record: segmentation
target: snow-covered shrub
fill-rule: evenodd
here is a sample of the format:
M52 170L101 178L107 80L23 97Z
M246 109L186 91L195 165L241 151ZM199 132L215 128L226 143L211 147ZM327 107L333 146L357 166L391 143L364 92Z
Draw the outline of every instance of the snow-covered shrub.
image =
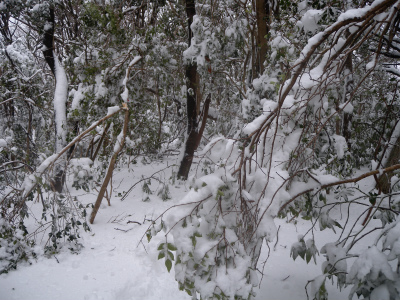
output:
M48 237L45 247L45 252L48 256L58 252L62 247L66 247L74 252L78 252L83 246L80 242L80 229L87 231L91 230L86 220L86 208L75 199L73 199L69 196L66 196L62 194L55 193L44 200L42 218L40 225L42 227L46 230Z
M81 158L79 159L71 159L69 163L71 167L71 171L73 176L73 182L72 186L76 188L77 189L81 189L81 188L86 191L89 192L90 188L91 188L91 184L93 184L93 177L91 165L94 164L92 160L88 158Z
M165 258L168 271L171 267L171 260L175 260L175 278L178 282L180 289L185 291L194 298L198 293L202 299L246 299L253 294L253 287L258 284L256 272L251 266L251 258L246 252L245 246L238 237L238 226L235 220L239 217L234 211L234 195L231 187L225 184L221 179L222 171L219 176L215 174L199 178L190 192L179 204L180 210L167 215L163 220L162 225L163 229L168 231L174 242L171 244L167 241L159 246L160 253L159 258ZM175 256L170 252L165 253L165 247L174 252ZM156 233L150 230L149 235Z
M36 254L34 248L35 243L27 237L27 232L25 227L22 222L17 226L11 224L4 219L0 219L0 274L6 273L13 269L17 269L17 264L21 261L25 261L30 262L31 258L36 258Z

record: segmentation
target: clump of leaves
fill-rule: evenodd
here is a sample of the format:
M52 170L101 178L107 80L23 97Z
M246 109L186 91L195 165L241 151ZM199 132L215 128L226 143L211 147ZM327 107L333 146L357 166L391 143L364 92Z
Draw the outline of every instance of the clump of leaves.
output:
M31 240L27 238L27 232L25 227L22 222L16 226L11 224L5 220L0 220L0 274L7 273L11 270L17 268L17 264L22 261L28 261L32 258L36 258L36 254L33 249L35 243Z

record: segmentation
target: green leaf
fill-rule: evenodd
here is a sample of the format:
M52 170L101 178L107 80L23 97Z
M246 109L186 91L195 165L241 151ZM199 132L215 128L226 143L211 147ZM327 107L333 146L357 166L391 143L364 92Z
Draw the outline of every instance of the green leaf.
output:
M160 252L158 256L158 260L164 258L165 257L165 253L164 252Z
M336 220L334 223L334 225L340 228L340 229L344 229L343 228L340 224L340 222L339 224Z
M174 256L172 252L168 251L168 254L172 261L173 259L174 261Z
M172 267L172 261L169 259L168 258L165 262L165 267L166 265L168 271L169 273Z
M324 195L323 196L321 192L319 195L319 200L324 202L325 205L326 203L326 198Z
M187 292L189 296L192 296L192 292L188 289L184 290Z
M162 243L158 246L157 250L159 251L164 249L164 244L166 243Z
M293 207L289 207L290 212L295 216L298 216L299 212L296 211Z
M312 257L312 253L308 250L306 252L306 259L307 265L309 263Z
M182 263L180 256L178 256L177 259L176 264L178 264Z
M167 245L168 250L174 251L178 250L177 249L173 244L169 243Z
M371 204L371 205L375 205L376 203L376 197L371 197L370 196L369 201Z

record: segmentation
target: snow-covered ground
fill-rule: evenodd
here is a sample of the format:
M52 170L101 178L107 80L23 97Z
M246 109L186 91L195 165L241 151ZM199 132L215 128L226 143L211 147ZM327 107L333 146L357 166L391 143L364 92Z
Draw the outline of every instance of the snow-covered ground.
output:
M163 260L157 261L157 245L162 239L161 233L148 243L144 234L151 223L158 215L181 199L189 189L189 183L179 182L170 186L171 200L162 201L155 191L160 187L157 179L149 186L152 191L149 202L143 202L142 183L137 184L124 201L117 195L126 191L143 177L147 177L161 169L166 169L153 176L166 181L175 167L166 168L167 164L177 163L171 159L163 162L144 165L140 163L133 165L129 169L115 170L113 178L113 195L110 206L104 201L91 228L92 232L82 233L84 249L78 254L73 254L66 249L48 259L41 255L32 265L20 264L16 270L0 276L0 300L23 299L31 300L62 299L99 299L182 300L192 298L184 292L180 291L173 275L174 269L169 275ZM270 244L268 248L265 244L259 263L259 270L264 269L264 275L257 293L256 300L273 299L307 299L305 285L310 280L321 274L321 265L323 257L318 258L319 265L315 265L312 261L308 264L299 257L295 262L290 256L291 245L296 242L298 235L303 234L309 229L310 223L301 219L296 225L283 220L276 220L279 238ZM335 285L327 284L330 299L346 299L350 289L340 291ZM321 232L315 232L318 249L331 240L333 232L327 229ZM83 204L94 202L96 198L95 192L89 194L69 188ZM31 212L41 213L41 204L29 202Z

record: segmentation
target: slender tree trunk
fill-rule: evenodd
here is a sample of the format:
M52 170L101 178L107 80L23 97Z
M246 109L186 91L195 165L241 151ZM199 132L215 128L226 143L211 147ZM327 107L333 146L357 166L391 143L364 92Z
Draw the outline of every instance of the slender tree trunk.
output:
M258 74L262 74L264 71L264 62L266 57L268 42L266 37L269 32L269 21L270 11L269 0L256 0L256 9L257 31L257 55L256 70Z
M354 87L353 72L352 53L350 53L347 58L345 62L344 68L345 82L345 87L343 103L347 102L350 96L353 91ZM345 139L347 143L349 150L351 149L351 142L350 142L352 130L352 121L353 113L351 112L346 112L346 109L343 115L343 129L342 127L343 136Z
M47 24L46 28L44 32L44 37L43 42L44 48L43 52L46 63L48 64L54 76L55 76L55 71L54 52L54 30L55 20L54 7L50 7L49 11L49 15L47 20Z
M4 53L14 70L18 70L17 69L14 63L7 50L7 46L12 44L13 40L13 35L10 29L9 25L10 17L11 17L9 12L5 11L3 11L0 15L0 32L3 39L4 45ZM3 106L5 111L5 115L7 120L7 127L11 128L13 126L14 122L14 117L15 111L14 106L14 102L12 99L11 101L4 103Z
M50 6L49 13L44 33L43 43L44 47L43 53L46 61L50 68L55 78L56 83L54 95L54 102L55 134L55 153L59 152L66 144L66 105L68 89L67 78L64 70L54 53L54 33L55 19L54 6ZM51 182L53 189L61 194L65 180L65 171L62 163L55 166L54 174L55 173L54 179Z
M187 96L187 138L183 157L178 172L178 178L185 180L187 179L193 159L194 153L197 148L199 136L198 129L198 112L197 107L199 99L197 99L198 85L197 66L195 62L189 62L186 68ZM193 21L193 17L196 13L195 8L195 0L186 0L186 10L188 21L188 44L190 48L193 33L190 27Z
M90 223L93 224L95 218L100 207L103 197L107 190L108 185L112 176L116 161L119 154L123 148L125 141L128 126L129 120L129 110L127 106L124 106L125 111L125 115L123 128L121 133L121 138L118 137L116 143L120 145L116 147L110 162L107 172L99 193L91 214L90 219Z

